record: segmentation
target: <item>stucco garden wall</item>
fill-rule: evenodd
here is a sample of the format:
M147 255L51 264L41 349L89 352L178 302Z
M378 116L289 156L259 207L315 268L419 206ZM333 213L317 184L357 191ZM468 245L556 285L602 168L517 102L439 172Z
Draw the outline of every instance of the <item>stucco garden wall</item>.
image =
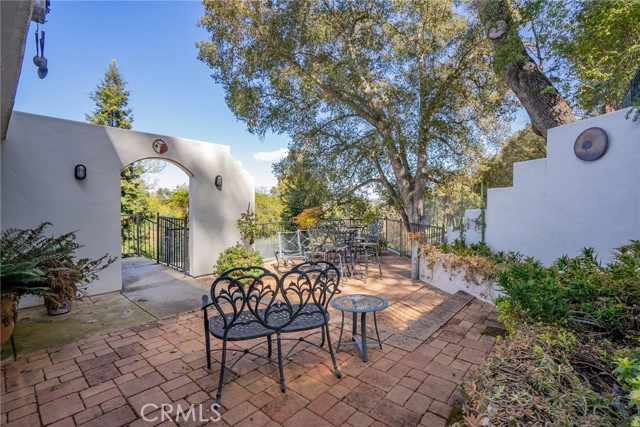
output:
M430 260L428 256L420 255L420 280L444 291L453 294L459 291L463 291L468 293L483 301L488 302L493 304L496 298L501 294L494 280L486 280L479 276L472 280L468 280L466 270L450 266L442 256L438 257L434 260Z
M189 242L190 274L196 276L211 273L212 267L220 252L240 239L235 221L254 199L254 180L230 154L230 147L173 137L99 126L18 112L13 112L6 140L1 143L1 227L31 228L45 220L55 224L51 233L59 234L77 229L78 242L86 246L79 251L79 256L98 257L105 253L120 256L120 169L136 160L158 158L176 163L189 175L190 209L190 238ZM91 285L89 293L98 294L122 289L121 264L119 260L100 274L99 280ZM160 156L152 149L152 142L159 138L166 142L169 150ZM87 178L81 181L74 179L74 166L81 163L87 167ZM215 175L223 175L223 184L220 190L214 186Z
M488 189L486 219L486 242L493 250L518 251L526 255L533 256L548 264L564 253L575 257L583 247L593 246L605 262L610 258L612 249L633 239L640 239L640 122L625 118L628 109L551 129L547 139L547 158L514 164L513 187ZM599 127L607 131L609 143L606 153L596 161L582 161L574 155L574 143L580 133L591 127ZM478 233L473 233L476 237L466 239L467 243L474 242Z

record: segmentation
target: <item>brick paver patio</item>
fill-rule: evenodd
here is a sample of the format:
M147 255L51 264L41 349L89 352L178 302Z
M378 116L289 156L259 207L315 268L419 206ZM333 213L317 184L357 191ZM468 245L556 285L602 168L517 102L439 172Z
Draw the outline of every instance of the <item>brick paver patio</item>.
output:
M2 364L2 393L1 424L8 426L152 426L156 425L321 426L443 426L454 404L461 398L457 385L473 364L483 363L494 344L494 337L484 334L488 327L500 327L493 306L474 299L437 330L429 330L429 312L448 297L445 293L423 283L410 283L402 259L385 257L384 279L370 278L368 285L355 280L348 281L343 292L364 292L385 295L392 305L378 316L383 348L371 347L369 362L363 363L354 347L336 354L343 377L339 379L332 374L329 353L306 343L298 345L285 363L286 393L280 393L276 363L249 355L242 358L227 377L231 380L224 386L219 421L215 422L217 413L211 410L219 373L219 352L213 352L214 363L210 372L206 367L201 312L195 312L85 339L66 346L32 353ZM338 337L340 314L333 311L331 336L335 346ZM162 420L162 404L173 415ZM229 352L231 362L241 355ZM145 421L140 414L144 407L146 418L156 421ZM288 342L283 348L286 352L294 343ZM186 413L193 403L195 411ZM178 405L185 413L177 413Z

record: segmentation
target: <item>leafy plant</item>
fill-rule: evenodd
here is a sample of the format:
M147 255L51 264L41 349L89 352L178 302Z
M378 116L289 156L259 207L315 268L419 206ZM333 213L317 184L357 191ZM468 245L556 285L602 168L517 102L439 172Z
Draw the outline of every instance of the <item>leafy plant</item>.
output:
M616 249L613 261L604 266L600 264L593 249L585 248L579 256L572 258L565 256L561 257L549 268L543 267L539 262L529 259L517 264L507 264L507 268L498 274L498 283L517 307L533 319L560 325L569 326L581 332L594 336L609 335L615 339L628 340L639 336L637 312L640 308L640 241L633 241Z
M442 267L450 271L455 270L464 272L464 277L467 282L482 285L495 279L497 272L503 267L499 265L506 261L507 257L501 253L500 257L496 257L485 243L477 243L467 246L463 240L455 240L453 244L426 244L421 246L421 255L427 257L429 268L433 268L437 260L442 260ZM513 259L518 258L514 256Z
M323 211L321 207L313 207L305 209L299 214L292 218L291 221L297 225L299 229L305 229L317 226L323 214Z
M255 212L251 211L250 204L247 208L246 212L242 213L240 217L237 221L237 225L240 232L243 240L248 251L252 251L252 245L254 244L258 231L258 227Z
M15 309L19 300L22 296L30 294L43 297L57 305L63 303L65 299L73 300L78 292L83 292L89 284L98 278L98 273L114 262L116 258L105 255L96 259L83 258L75 261L76 250L81 247L76 241L76 236L74 232L65 233L57 237L46 236L43 231L52 224L45 222L33 229L23 229L11 228L3 231L0 240L1 252L0 256L2 267L0 274L2 285L0 292L1 297L9 297L13 299Z
M263 264L263 260L259 252L253 251L249 251L245 248L241 246L233 246L224 250L220 255L214 267L215 274L219 276L228 270L241 267L262 266Z

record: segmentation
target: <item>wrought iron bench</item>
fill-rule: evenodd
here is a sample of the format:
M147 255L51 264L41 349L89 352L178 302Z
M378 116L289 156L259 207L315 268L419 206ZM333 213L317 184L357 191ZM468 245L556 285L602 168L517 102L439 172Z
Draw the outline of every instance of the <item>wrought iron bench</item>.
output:
M332 264L325 261L310 261L295 266L280 277L261 267L240 268L229 270L215 280L210 289L211 303L207 295L202 296L207 366L211 368L211 346L209 334L222 341L219 381L216 396L216 403L220 403L224 380L228 342L243 341L266 338L267 346L267 359L272 355L272 335L276 336L281 391L286 390L283 368L282 339L292 339L297 341L287 355L301 342L306 342L322 348L326 340L332 360L336 377L341 378L331 343L328 325L329 319L328 306L333 295L339 291L340 271ZM296 333L320 328L322 337L319 345L305 339L310 336L295 338L283 338L283 334ZM264 358L264 354L252 352L257 347L264 344L260 339L257 344L240 350L242 355L251 354ZM208 311L212 306L218 313L209 318ZM241 359L239 358L229 367L231 368Z

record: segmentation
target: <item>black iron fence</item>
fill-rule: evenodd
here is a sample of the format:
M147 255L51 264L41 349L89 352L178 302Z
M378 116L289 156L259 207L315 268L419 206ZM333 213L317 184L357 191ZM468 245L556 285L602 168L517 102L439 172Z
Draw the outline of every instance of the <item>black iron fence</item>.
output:
M424 224L406 223L400 220L385 219L384 237L385 237L387 248L402 255L411 256L411 243L412 237L417 238L420 244L433 243L441 243L445 241L445 228L440 226L436 226ZM409 233L414 234L411 237Z
M181 271L188 272L188 239L189 231L187 218L178 218L157 216L158 228L158 246L157 261L177 269Z
M400 220L384 219L383 231L381 236L386 247L392 251L402 255L411 256L411 239L405 223ZM278 248L278 243L277 232L282 231L292 231L296 229L291 223L283 222L276 222L274 223L262 223L258 224L258 231L254 247L261 255L266 260L274 258L274 253ZM415 237L419 233L419 243L440 243L445 241L445 227L422 224L414 224L410 223L409 228ZM346 225L351 225L361 223L356 219L329 219L322 221L329 222L335 222Z
M188 273L188 241L189 235L188 218L165 217L158 215L154 217L147 217L141 214L122 214L121 219L121 253L123 257L138 256L156 260L158 262Z

